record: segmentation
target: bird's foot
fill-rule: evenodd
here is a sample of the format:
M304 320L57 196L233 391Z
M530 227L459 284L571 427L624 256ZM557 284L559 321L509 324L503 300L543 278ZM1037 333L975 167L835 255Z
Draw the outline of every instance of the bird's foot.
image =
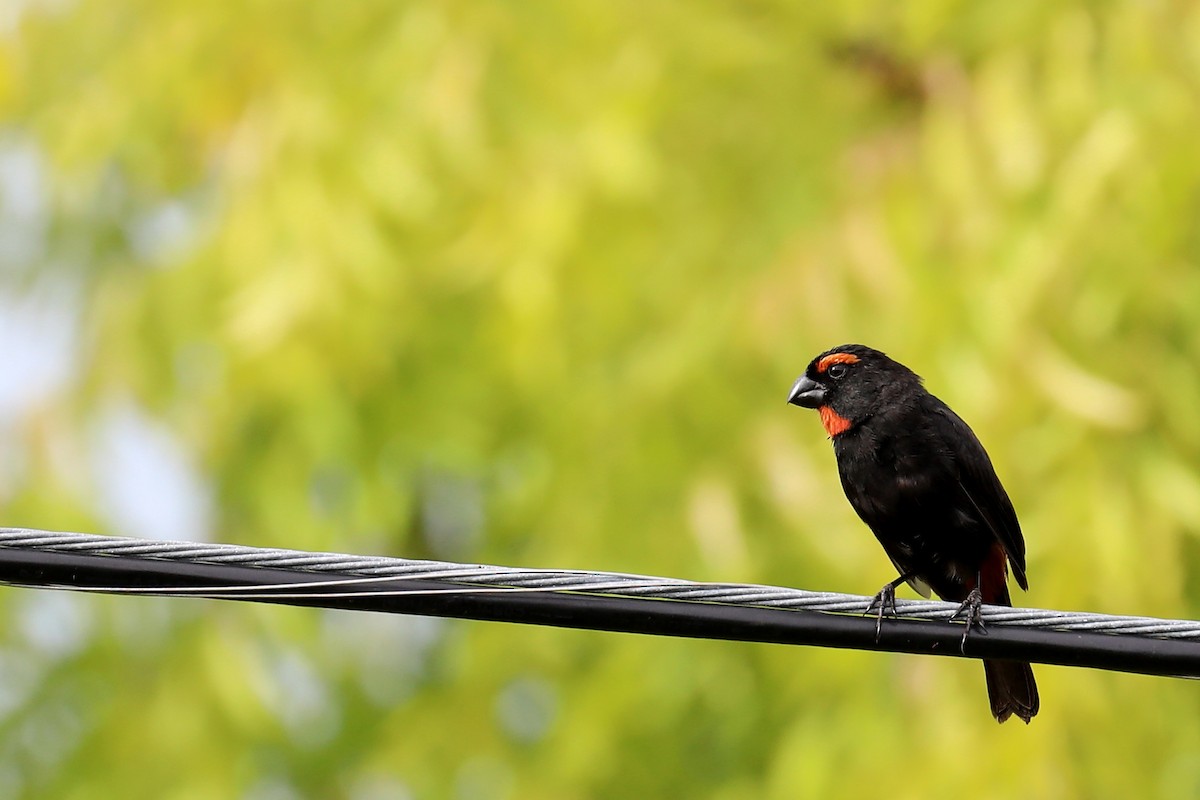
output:
M896 587L895 583L887 583L871 600L863 616L870 615L877 607L876 642L880 639L882 621L886 613L894 618L898 616L896 606L895 593Z
M963 602L950 618L951 621L962 618L966 624L960 646L960 650L965 654L965 645L968 635L972 629L976 629L985 636L987 632L982 617L982 596L980 590L976 587L971 590Z

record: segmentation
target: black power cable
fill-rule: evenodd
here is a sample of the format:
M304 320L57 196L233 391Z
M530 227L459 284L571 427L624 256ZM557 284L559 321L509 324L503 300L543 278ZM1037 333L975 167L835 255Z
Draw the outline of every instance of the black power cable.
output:
M956 657L1005 659L1167 676L1200 677L1200 642L989 624L986 634L973 631L960 649L962 627L943 622L905 619L886 620L877 641L874 619L858 615L691 601L656 599L554 590L536 590L473 586L454 581L416 578L384 578L352 591L330 578L344 578L353 587L363 573L296 569L0 546L0 581L30 587L116 592L124 590L169 596L175 595L507 622L643 634L897 652ZM258 587L240 593L237 587Z

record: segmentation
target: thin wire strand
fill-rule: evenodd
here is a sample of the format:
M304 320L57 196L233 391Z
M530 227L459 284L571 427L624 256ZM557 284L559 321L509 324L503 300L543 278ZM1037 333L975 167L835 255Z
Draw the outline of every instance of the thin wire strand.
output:
M239 545L147 540L0 527L0 547L98 555L292 569L318 573L349 573L359 576L348 581L365 583L411 579L448 581L495 591L518 589L523 591L573 592L799 610L864 614L870 603L870 597L773 586L727 583L706 583L631 574L574 570L511 568L498 566L248 547ZM1192 621L984 605L982 617L985 623L1168 639L1200 641L1200 622ZM896 609L902 619L949 620L958 606L937 601L897 600ZM347 578L314 583L212 588L224 596L277 592L282 588L308 589L317 586L348 586ZM165 590L108 588L132 594L205 594L205 588L160 587Z

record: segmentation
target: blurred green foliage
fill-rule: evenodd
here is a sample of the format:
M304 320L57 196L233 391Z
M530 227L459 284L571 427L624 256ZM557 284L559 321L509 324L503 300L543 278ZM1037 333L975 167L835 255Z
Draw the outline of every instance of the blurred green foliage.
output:
M775 3L486 2L222 3L217 2L15 3L0 18L0 109L6 146L32 149L44 171L47 220L35 247L8 259L2 281L14 292L52 277L79 289L78 351L72 376L5 431L5 523L113 533L89 458L95 425L116 402L170 431L212 484L212 538L249 544L755 581L870 594L893 573L843 498L820 424L782 402L792 379L816 352L849 340L878 346L912 367L979 432L1015 500L1030 548L1031 605L1187 618L1200 607L1200 157L1200 10L1185 2ZM1039 667L1044 711L1029 727L991 721L977 663L179 601L78 598L9 591L0 666L0 792L11 797L293 798L942 797L1188 797L1200 792L1200 700L1189 682Z

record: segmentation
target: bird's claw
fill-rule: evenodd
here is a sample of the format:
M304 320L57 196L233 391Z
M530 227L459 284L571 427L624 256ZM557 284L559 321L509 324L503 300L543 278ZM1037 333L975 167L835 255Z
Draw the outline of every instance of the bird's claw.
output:
M980 590L976 587L969 592L966 598L950 618L951 622L961 618L966 623L959 650L965 655L965 646L968 634L974 629L978 629L981 634L986 635L986 627L982 619L982 596Z
M888 583L871 600L863 616L869 615L878 607L876 630L876 642L880 640L882 621L886 613L893 617L897 617L895 594L895 584Z

